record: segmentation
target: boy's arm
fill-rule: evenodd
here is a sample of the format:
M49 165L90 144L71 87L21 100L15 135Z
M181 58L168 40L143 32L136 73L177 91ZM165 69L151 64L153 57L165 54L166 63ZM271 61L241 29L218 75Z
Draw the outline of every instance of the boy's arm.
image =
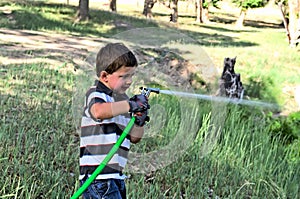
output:
M108 119L118 115L123 114L128 112L130 108L128 101L124 100L124 101L113 102L103 103L96 103L91 106L90 111L93 117L97 119Z
M136 95L133 97L128 100L130 101L124 100L115 102L111 102L95 103L91 106L90 111L93 117L97 119L108 119L118 115L130 112L134 113L142 111L146 109L149 109L150 105L149 107L147 96L141 94L140 95Z
M106 119L111 118L118 115L123 114L128 112L130 107L128 101L117 101L119 102L103 103L97 103L93 104L90 110L91 113L94 118L99 119ZM137 143L142 139L144 132L144 127L141 127L135 124L131 130L130 133L130 141L133 143Z

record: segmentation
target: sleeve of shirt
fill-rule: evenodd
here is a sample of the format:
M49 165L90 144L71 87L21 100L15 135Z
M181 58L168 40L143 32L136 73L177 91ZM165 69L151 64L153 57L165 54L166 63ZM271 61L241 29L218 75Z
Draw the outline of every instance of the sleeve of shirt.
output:
M95 119L91 113L91 107L96 103L106 103L106 97L104 93L96 92L97 91L93 92L88 96L87 102L88 108L88 112L91 118L97 122L101 121L100 120L96 118Z

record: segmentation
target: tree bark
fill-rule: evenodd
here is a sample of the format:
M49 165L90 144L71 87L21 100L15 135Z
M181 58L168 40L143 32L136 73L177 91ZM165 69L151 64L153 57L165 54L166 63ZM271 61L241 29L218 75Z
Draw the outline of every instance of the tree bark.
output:
M147 16L145 17L147 18L151 18L153 17L152 13L152 9L154 5L156 2L157 1L151 0L145 0L144 3L143 15Z
M110 10L114 12L117 12L117 8L116 3L117 0L110 0Z
M286 34L288 38L289 44L291 40L288 26L288 21L286 17L286 14L284 10L282 2L281 2L279 3L278 4L278 5L280 9L282 16L283 23L286 31Z
M172 0L171 11L172 9L171 13L172 12L170 16L170 22L172 22L176 23L178 20L178 0Z
M196 0L196 22L203 23L203 13L202 15L203 9L203 0Z
M204 8L203 7L202 16L203 23L208 23L209 21L209 12L208 8Z
M288 28L290 36L290 41L289 43L291 47L296 47L297 41L297 40L299 36L297 32L298 32L298 27L297 27L299 22L298 21L299 19L297 17L299 11L298 8L298 0L290 0L288 1L289 11L289 21Z
M77 16L77 20L81 21L88 20L89 18L89 0L79 0L79 10Z

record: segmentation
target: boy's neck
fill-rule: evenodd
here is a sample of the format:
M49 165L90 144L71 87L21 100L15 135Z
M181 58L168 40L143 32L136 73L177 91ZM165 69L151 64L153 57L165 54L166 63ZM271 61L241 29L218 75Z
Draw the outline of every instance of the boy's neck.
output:
M98 81L102 83L104 85L109 89L112 90L109 86L105 81L101 80L101 78L99 78Z

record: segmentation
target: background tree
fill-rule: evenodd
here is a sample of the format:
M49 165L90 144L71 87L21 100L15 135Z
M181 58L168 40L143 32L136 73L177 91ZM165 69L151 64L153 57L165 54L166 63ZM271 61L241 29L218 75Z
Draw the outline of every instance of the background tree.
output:
M154 5L157 1L158 0L145 0L144 3L143 16L144 14L147 18L151 18L153 17L152 13L152 9Z
M170 22L172 22L176 23L178 20L178 0L159 0L159 3L165 6L169 9L170 13Z
M172 22L176 23L178 20L178 0L172 0L171 4L170 5L171 11L170 18L170 22Z
M88 20L90 18L89 13L89 0L79 0L79 8L77 14L77 20L79 21Z
M268 1L269 0L233 0L233 4L234 3L239 7L241 8L240 15L236 23L236 24L238 27L242 27L244 23L244 18L245 20L246 13L249 8L255 8L264 7Z
M288 5L288 0L279 0L281 1L277 1L274 3L278 4L279 8L281 12L283 23L284 26L286 31L286 34L288 38L289 43L290 43L290 39L291 41L288 25L288 8L287 3Z
M288 28L290 36L290 40L289 42L291 47L295 47L299 43L300 31L300 0L288 0L289 14L289 19Z
M209 6L212 6L216 8L220 8L218 7L217 3L222 0L197 0L195 1L196 13L196 21L200 23L204 23L209 22Z
M117 10L117 8L116 1L118 0L110 0L110 10L114 12L118 11Z
M196 21L200 23L203 23L204 19L203 21L203 0L196 0L195 5L196 7L195 11L196 9Z
M283 24L285 28L288 40L289 43L291 47L293 47L297 46L299 42L300 32L300 0L279 0L281 1L276 1L281 11L282 16Z

